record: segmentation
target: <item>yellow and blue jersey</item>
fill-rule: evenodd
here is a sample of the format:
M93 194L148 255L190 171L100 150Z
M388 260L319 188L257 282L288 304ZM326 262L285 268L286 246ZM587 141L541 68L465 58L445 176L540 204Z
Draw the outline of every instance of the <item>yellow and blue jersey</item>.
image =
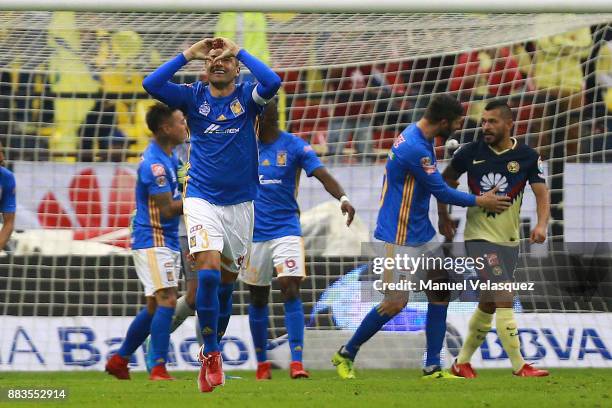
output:
M456 151L450 164L458 174L467 173L468 185L471 192L476 195L480 195L499 185L498 194L508 195L511 199L511 207L500 214L493 213L481 208L469 208L467 212L467 220L464 235L464 240L483 240L504 245L513 246L519 245L519 239L520 209L525 188L527 181L531 184L545 182L542 163L537 152L533 149L513 138L513 144L511 148L501 152L495 151L482 140L466 144Z
M4 167L0 167L0 213L16 213L16 185L15 178L12 172Z
M315 170L323 165L310 145L298 137L286 132L280 132L279 137L272 143L267 144L259 141L259 176L260 188L259 195L254 204L255 212L255 221L253 237L254 242L266 241L286 236L301 236L298 201L296 201L300 175L303 168L309 178Z
M429 218L429 206L432 193L441 202L464 206L475 206L475 196L457 191L446 184L438 170L432 142L426 139L421 130L416 124L412 124L398 136L390 152L386 165L380 201L380 207L374 237L382 241L398 245L415 246L428 242L435 236L435 231Z
M136 212L132 222L132 249L142 249L154 247L167 247L175 251L180 251L178 235L179 216L168 218L161 217L159 208L155 205L152 195L170 192L175 200L180 200L177 175L178 160L175 154L168 155L153 139L144 152L138 169L136 189Z

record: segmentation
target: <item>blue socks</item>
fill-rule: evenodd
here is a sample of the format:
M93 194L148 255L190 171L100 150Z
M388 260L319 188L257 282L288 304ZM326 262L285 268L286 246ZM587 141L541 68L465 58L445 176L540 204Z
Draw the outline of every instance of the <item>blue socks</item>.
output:
M297 298L288 301L284 303L285 315L285 323L288 334L288 337L291 354L291 361L302 361L302 355L304 339L304 314L301 300Z
M442 367L440 355L445 337L446 329L447 305L442 305L430 303L428 305L426 325L426 339L427 347L425 367L428 368L435 366Z
M121 346L118 351L119 356L126 358L129 358L144 341L150 333L151 323L153 316L149 314L146 307L138 313L130 325L126 334L126 336Z
M394 316L379 313L380 304L369 312L344 348L348 355L348 357L354 360L357 353L361 345L367 341L375 334Z
M216 352L220 350L217 339L219 312L220 308L218 291L220 284L220 270L204 269L198 271L198 286L196 294L196 308L206 352Z
M164 364L167 362L168 352L170 337L170 329L174 312L174 308L157 305L157 307L151 323L151 340L150 344L151 346L152 360L155 365Z
M232 283L220 284L218 292L219 302L219 313L217 333L217 342L220 343L223 336L227 328L232 312L232 295L234 286L233 281Z
M248 308L249 318L249 323L257 360L259 362L265 362L267 359L266 353L267 347L267 342L268 332L267 334L269 313L268 305L261 307L256 307L250 304Z

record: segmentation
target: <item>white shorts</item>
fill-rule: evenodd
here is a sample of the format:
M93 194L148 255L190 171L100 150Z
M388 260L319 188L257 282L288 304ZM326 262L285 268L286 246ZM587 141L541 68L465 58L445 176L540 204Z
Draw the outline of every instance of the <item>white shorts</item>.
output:
M186 197L183 203L183 208L188 235L188 241L190 254L206 251L219 251L222 255L222 267L230 272L237 273L246 266L250 255L254 221L254 210L252 201L242 203L234 205L222 206L212 204L205 200L193 197Z
M432 240L418 246L406 246L393 244L385 242L380 250L378 251L379 255L388 258L395 258L399 255L403 260L404 256L415 259L419 258L425 263L427 258L433 259L438 258L444 258L441 244L435 236ZM420 267L416 270L390 269L385 269L382 274L382 281L385 283L396 283L412 281L416 283L420 280L424 280L428 278L430 270L426 267ZM409 268L414 265L413 260L407 265ZM433 263L432 261L427 261L428 262Z
M263 242L257 242L253 243L252 252L249 263L246 269L241 272L239 278L244 282L250 285L259 286L269 286L272 281L274 271L276 271L278 277L293 276L304 278L306 276L303 239L299 236L287 236Z
M180 272L180 252L172 250L166 247L154 247L145 249L136 249L132 251L136 271L138 276L144 287L145 292L145 296L150 297L154 296L156 291L166 288L174 287L178 287L178 279Z

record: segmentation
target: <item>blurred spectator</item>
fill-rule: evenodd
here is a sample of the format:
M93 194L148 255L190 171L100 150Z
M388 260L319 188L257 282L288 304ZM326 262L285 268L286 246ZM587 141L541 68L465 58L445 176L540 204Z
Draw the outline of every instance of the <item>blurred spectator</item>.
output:
M327 140L328 155L333 156L342 155L346 142L352 133L352 146L363 159L369 156L372 151L372 130L371 125L373 105L367 102L368 96L368 75L370 67L359 66L361 67L337 68L330 69L327 74L327 90L326 101L331 107Z
M466 122L464 129L477 129L487 98L496 98L508 96L524 88L523 77L519 69L519 64L506 46L498 49L489 49L464 53L458 56L456 65L453 69L449 83L449 91L456 92L459 99L467 104ZM475 135L475 131L464 132L465 142L473 141Z
M81 53L80 33L76 25L75 12L54 12L48 31L48 44L52 51L49 61L51 91L57 96L54 100L54 118L55 128L50 139L50 149L58 153L58 160L72 161L77 145L77 136L79 127L95 104L95 100L88 96L98 91L99 83L94 79L87 62L82 60Z
M534 59L535 66L534 75L535 86L538 91L536 101L539 107L536 111L536 117L541 116L541 120L535 119L533 133L539 133L538 145L542 159L550 158L551 143L556 144L564 143L565 147L565 157L575 159L578 153L578 140L580 136L579 121L580 109L582 105L583 71L580 61L587 56L592 45L591 33L588 28L539 39L536 44L537 48Z
M126 161L126 154L130 144L130 140L126 136L116 125L117 116L116 111L116 104L111 101L100 101L87 116L84 123L80 129L80 139L78 160L86 162L98 161L98 157L101 161L106 161L121 162Z
M411 101L412 111L412 122L418 121L423 115L433 94L447 92L449 79L455 62L452 54L447 56L422 58L411 61L411 69L408 82L409 88L408 93Z

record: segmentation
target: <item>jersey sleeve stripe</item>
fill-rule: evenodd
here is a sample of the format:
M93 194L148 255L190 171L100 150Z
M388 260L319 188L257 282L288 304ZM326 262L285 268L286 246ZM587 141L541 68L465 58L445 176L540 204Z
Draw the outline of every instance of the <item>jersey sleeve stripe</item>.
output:
M382 207L384 203L386 194L387 192L387 181L386 168L385 170L385 174L383 178L383 185L381 193L381 195L379 203L379 207L383 208Z
M403 245L406 240L411 206L413 193L414 189L414 178L407 174L405 181L403 189L402 198L399 217L398 222L398 227L396 235L396 243L399 245Z
M155 204L153 199L150 195L148 204L149 210L149 216L152 229L153 237L153 243L155 247L161 247L165 246L160 219L159 210Z

